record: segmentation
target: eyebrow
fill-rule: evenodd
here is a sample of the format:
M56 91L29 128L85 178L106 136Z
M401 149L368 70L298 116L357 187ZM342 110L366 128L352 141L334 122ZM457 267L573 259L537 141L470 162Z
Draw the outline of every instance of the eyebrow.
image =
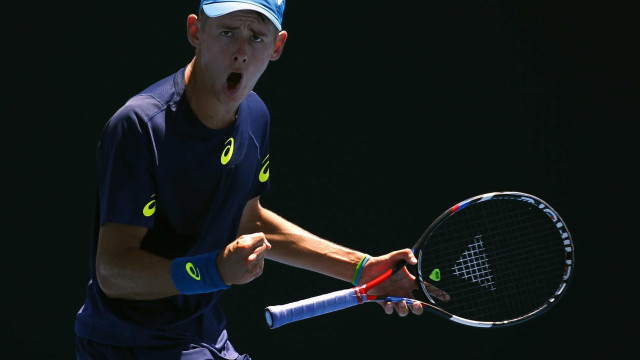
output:
M216 26L218 28L230 30L234 31L239 30L243 27L228 24L220 23ZM255 28L251 26L247 29L255 35L265 36L269 33L264 31L256 29Z

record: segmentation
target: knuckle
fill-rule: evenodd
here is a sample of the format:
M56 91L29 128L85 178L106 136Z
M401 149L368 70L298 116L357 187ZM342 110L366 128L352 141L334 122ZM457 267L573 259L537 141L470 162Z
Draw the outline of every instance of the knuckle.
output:
M265 262L261 261L256 263L252 266L252 271L253 273L258 275L262 274L264 267L264 263Z

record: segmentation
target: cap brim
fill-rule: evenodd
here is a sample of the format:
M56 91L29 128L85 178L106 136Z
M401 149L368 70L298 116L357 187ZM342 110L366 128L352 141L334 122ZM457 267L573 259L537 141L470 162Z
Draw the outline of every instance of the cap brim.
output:
M283 30L279 22L275 16L268 11L261 7L252 4L235 2L230 2L226 3L215 3L203 5L202 9L208 17L218 17L235 11L246 10L251 10L256 11L266 16L276 27L279 31Z

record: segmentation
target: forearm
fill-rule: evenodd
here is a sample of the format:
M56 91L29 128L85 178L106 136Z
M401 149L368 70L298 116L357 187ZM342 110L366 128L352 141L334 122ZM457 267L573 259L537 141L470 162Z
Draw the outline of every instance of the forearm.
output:
M108 297L139 300L157 299L178 294L171 277L171 261L140 249L140 243L147 233L148 229L140 227L114 223L106 223L101 227L98 242L96 258L96 272L99 285Z
M257 231L262 231L273 247L267 252L267 258L286 264L324 274L342 280L351 281L356 267L365 254L339 245L312 234L269 210L261 208L259 221L255 222Z
M139 249L131 248L116 253L101 257L103 261L97 262L96 268L99 284L108 297L136 300L151 300L175 295L179 293L174 285L171 276L171 261Z

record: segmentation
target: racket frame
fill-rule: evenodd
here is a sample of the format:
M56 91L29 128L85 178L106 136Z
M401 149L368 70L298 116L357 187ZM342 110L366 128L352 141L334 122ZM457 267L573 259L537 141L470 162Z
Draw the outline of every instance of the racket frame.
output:
M437 217L424 232L412 249L415 255L416 250L423 247L431 234L449 217L462 210L472 204L499 198L508 198L529 203L545 212L553 222L558 230L563 241L565 252L565 272L559 285L553 296L535 310L531 312L512 319L491 322L474 320L455 315L436 305L437 303L431 296L425 285L425 278L421 271L422 255L418 250L418 262L415 266L411 266L410 272L416 277L416 282L421 294L425 299L418 301L431 312L447 319L464 325L483 328L511 326L539 316L550 309L566 292L567 286L571 280L575 265L573 241L565 222L551 206L541 199L533 195L521 192L511 191L502 191L482 194L472 197L460 202L447 210Z

